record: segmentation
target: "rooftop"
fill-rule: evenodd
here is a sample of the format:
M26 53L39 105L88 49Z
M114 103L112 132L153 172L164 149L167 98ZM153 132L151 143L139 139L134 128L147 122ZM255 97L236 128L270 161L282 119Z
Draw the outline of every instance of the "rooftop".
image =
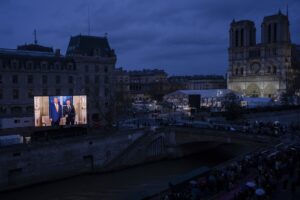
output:
M163 75L167 76L167 74L164 70L156 69L142 69L144 70L139 70L129 71L129 74L132 76L146 76L159 75Z
M169 80L223 80L225 79L224 76L220 75L196 75L192 76L173 76L169 77Z
M110 47L108 42L107 37L88 36L86 35L78 35L70 38L70 39L66 55L73 55L92 56L111 57L115 56L114 52Z
M180 94L189 95L201 95L201 97L207 98L212 97L216 97L223 96L227 94L232 92L232 90L226 89L210 89L206 90L178 90L168 95Z
M52 47L48 47L36 44L24 44L26 45L21 45L17 47L17 50L34 51L37 52L44 52L53 53L53 49Z
M23 56L40 57L54 57L55 55L55 53L51 52L35 51L25 50L9 49L0 48L0 55L12 55Z

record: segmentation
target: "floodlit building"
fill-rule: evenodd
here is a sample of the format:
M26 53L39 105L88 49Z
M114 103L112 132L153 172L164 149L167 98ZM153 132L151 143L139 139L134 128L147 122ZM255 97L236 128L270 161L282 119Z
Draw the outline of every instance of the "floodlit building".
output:
M230 25L230 37L228 53L229 53L229 64L227 81L228 89L230 89L250 97L268 97L275 98L279 96L283 93L295 93L300 87L299 80L300 74L299 49L299 45L293 44L291 40L289 28L289 20L288 16L283 14L279 11L277 14L264 17L261 27L261 43L257 43L256 36L256 28L254 22L249 20L233 21Z

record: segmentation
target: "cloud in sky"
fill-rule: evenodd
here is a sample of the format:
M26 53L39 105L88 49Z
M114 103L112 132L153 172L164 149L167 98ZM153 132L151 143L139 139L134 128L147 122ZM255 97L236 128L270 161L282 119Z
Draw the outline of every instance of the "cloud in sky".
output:
M24 1L16 0L0 0L0 9L1 24L0 29L0 38L1 48L14 48L18 45L33 42L33 30L37 29L39 43L61 49L65 52L70 36L80 34L88 34L88 4L90 9L91 34L101 36L107 33L111 47L115 49L118 57L117 66L122 66L127 69L158 68L166 70L170 74L224 74L228 65L227 60L228 37L229 25L233 18L237 20L246 19L252 20L256 23L258 41L260 38L260 25L264 16L275 14L280 9L285 13L287 2L289 6L290 29L293 42L300 43L300 15L300 0L263 0L259 1L247 0L229 0L225 1L215 0L150 0L50 0L28 0Z

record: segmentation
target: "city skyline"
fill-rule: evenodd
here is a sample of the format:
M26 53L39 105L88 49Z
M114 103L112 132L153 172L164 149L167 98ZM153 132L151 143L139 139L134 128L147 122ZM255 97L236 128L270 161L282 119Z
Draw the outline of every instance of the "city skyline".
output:
M126 69L130 70L148 68L161 68L171 75L208 74L225 74L228 64L228 54L227 50L229 42L229 25L232 19L238 20L247 19L254 21L257 29L257 42L260 42L260 26L264 16L276 14L280 8L284 15L289 4L289 14L291 37L293 43L300 43L299 31L300 17L296 15L300 9L300 2L295 1L275 1L267 0L255 4L251 1L242 1L233 0L224 2L191 0L187 1L142 1L133 0L117 1L103 1L99 2L94 0L87 1L81 0L63 2L56 0L50 2L33 0L24 2L17 2L13 0L4 0L0 2L1 19L7 19L0 28L1 41L1 48L15 48L19 45L26 43L33 43L33 30L37 29L38 40L39 44L61 49L62 53L65 54L70 36L81 34L88 35L88 16L90 16L90 35L103 36L107 33L111 46L116 52L118 59L117 66L122 66Z

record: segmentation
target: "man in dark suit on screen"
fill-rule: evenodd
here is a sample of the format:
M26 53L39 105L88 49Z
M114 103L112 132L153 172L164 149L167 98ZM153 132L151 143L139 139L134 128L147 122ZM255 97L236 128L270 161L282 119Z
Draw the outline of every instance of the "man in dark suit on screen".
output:
M53 100L53 103L50 104L49 111L51 123L52 126L59 126L60 120L62 116L62 107L58 101L58 99L56 96Z
M64 117L66 117L66 125L74 125L75 118L75 114L76 114L74 106L71 104L71 100L69 99L67 99L66 102L67 105L64 108L63 114L64 112Z

